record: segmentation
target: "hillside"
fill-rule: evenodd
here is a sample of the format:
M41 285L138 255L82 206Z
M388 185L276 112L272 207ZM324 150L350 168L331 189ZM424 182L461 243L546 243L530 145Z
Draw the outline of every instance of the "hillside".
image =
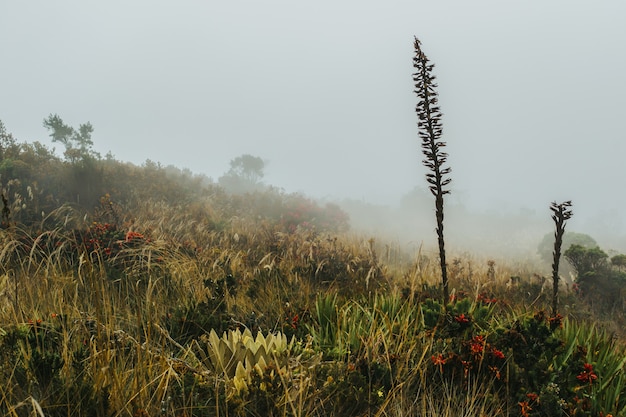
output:
M626 349L617 332L625 314L620 293L610 305L600 295L615 293L614 285L603 289L596 278L606 271L593 264L580 292L562 289L560 314L550 314L551 294L531 265L499 265L489 259L453 255L449 263L450 296L443 301L437 255L425 252L407 253L401 246L349 230L349 218L336 204L322 205L302 195L285 193L270 186L234 195L204 176L151 162L138 166L92 153L89 147L69 146L63 159L41 144L18 143L0 124L0 171L3 205L0 241L0 411L3 415L184 416L459 416L595 416L626 415Z

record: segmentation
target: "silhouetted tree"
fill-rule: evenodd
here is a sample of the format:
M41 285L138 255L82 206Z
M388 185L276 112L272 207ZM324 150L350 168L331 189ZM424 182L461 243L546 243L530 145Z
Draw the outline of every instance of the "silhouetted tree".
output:
M619 270L622 271L625 267L626 269L626 255L622 254L614 255L611 259L611 264Z
M19 145L11 133L8 132L3 122L0 119L0 161L9 158L16 156L19 152Z
M218 179L219 184L229 191L236 193L242 193L252 191L259 188L262 179L264 175L265 162L261 158L247 154L244 154L230 161L230 168L228 172Z
M94 158L99 159L100 155L92 149L93 143L91 136L93 132L93 127L89 122L80 125L78 131L72 127L65 124L59 115L55 114L51 114L47 119L44 119L43 125L49 130L52 141L62 143L65 147L64 155L68 161L75 163L82 159Z
M452 170L448 167L444 167L448 155L442 150L447 144L441 140L442 133L441 112L437 105L438 97L436 90L435 77L431 74L435 64L430 64L428 59L421 49L421 43L416 37L414 43L415 55L413 59L413 66L418 71L412 75L415 83L415 92L419 99L416 109L418 120L419 135L422 140L422 150L425 157L423 164L431 171L426 174L426 179L429 184L429 188L435 199L435 203L438 241L443 290L443 305L447 305L449 293L444 238L444 195L451 192L445 188L452 180L446 177Z
M584 279L585 275L589 273L602 272L608 268L608 255L598 247L588 248L574 244L569 247L564 253L565 257L575 270L579 281Z
M43 121L43 125L49 130L52 141L62 143L65 147L64 157L71 165L72 172L68 181L69 185L68 189L71 193L71 200L90 206L98 203L99 199L104 192L102 188L102 171L96 163L101 159L99 154L92 149L93 143L91 136L93 132L93 126L88 122L79 126L78 130L68 125L56 114L52 114Z

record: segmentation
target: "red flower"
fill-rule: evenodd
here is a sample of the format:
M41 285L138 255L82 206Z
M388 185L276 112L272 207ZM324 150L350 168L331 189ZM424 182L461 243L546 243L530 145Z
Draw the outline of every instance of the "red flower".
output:
M505 359L505 355L499 350L495 348L492 348L492 353L496 358L501 359Z
M469 317L466 317L464 313L459 314L461 315L455 316L455 321L457 321L459 323L469 323L470 319Z
M590 363L585 363L584 366L584 371L579 374L576 378L582 382L587 382L590 384L592 384L594 380L598 378L594 371L593 372L593 367Z
M446 365L446 358L445 360L442 354L437 354L439 355L432 355L431 358L432 364L439 367L440 371L442 371L442 367L445 363Z
M475 355L479 355L483 353L485 344L484 336L480 335L476 335L478 336L473 337L472 342L471 340L470 347L471 353Z
M483 345L478 343L473 343L470 345L472 354L478 355L482 353L483 351Z

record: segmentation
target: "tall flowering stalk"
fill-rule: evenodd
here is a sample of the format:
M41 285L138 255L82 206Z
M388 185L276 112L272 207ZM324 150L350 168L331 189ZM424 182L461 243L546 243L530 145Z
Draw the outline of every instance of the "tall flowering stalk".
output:
M448 167L444 167L448 155L442 150L447 144L441 140L442 133L441 112L437 104L438 100L436 91L435 76L431 74L434 67L421 49L421 43L416 37L414 43L415 55L413 59L413 66L416 70L412 77L415 84L415 92L418 97L418 103L416 107L416 112L418 116L418 126L419 136L422 141L422 150L425 157L423 164L431 171L426 174L426 179L429 184L429 188L435 199L437 230L443 291L443 305L447 306L449 294L444 237L444 195L451 192L445 188L452 180L446 177L452 170Z
M550 209L553 213L552 218L555 224L555 239L553 255L552 273L553 283L553 289L552 312L553 317L557 317L558 299L559 275L559 265L561 254L561 249L563 237L565 230L566 221L574 214L570 208L572 205L571 201L567 201L559 204L555 202L551 204Z

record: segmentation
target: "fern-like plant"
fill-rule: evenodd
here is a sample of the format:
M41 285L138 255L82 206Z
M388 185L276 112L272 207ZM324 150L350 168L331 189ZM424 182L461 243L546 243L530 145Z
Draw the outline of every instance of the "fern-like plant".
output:
M566 222L573 214L570 208L572 205L571 201L567 201L559 204L555 202L551 204L550 209L553 213L552 218L555 224L555 237L552 268L553 288L552 313L556 318L558 306L559 266L561 254L561 249Z
M415 84L415 92L418 97L418 103L416 107L416 112L418 116L418 126L419 136L422 141L422 150L425 157L423 164L431 171L426 174L426 179L429 184L429 188L435 199L438 243L439 249L443 291L443 305L447 305L449 293L444 240L444 195L451 192L445 188L452 180L446 177L452 170L448 167L444 167L448 155L442 150L447 144L441 140L442 133L441 112L438 104L438 94L436 90L435 77L432 73L434 66L423 52L421 48L421 42L415 37L414 43L415 55L413 59L413 65L417 72L413 74L413 80Z

